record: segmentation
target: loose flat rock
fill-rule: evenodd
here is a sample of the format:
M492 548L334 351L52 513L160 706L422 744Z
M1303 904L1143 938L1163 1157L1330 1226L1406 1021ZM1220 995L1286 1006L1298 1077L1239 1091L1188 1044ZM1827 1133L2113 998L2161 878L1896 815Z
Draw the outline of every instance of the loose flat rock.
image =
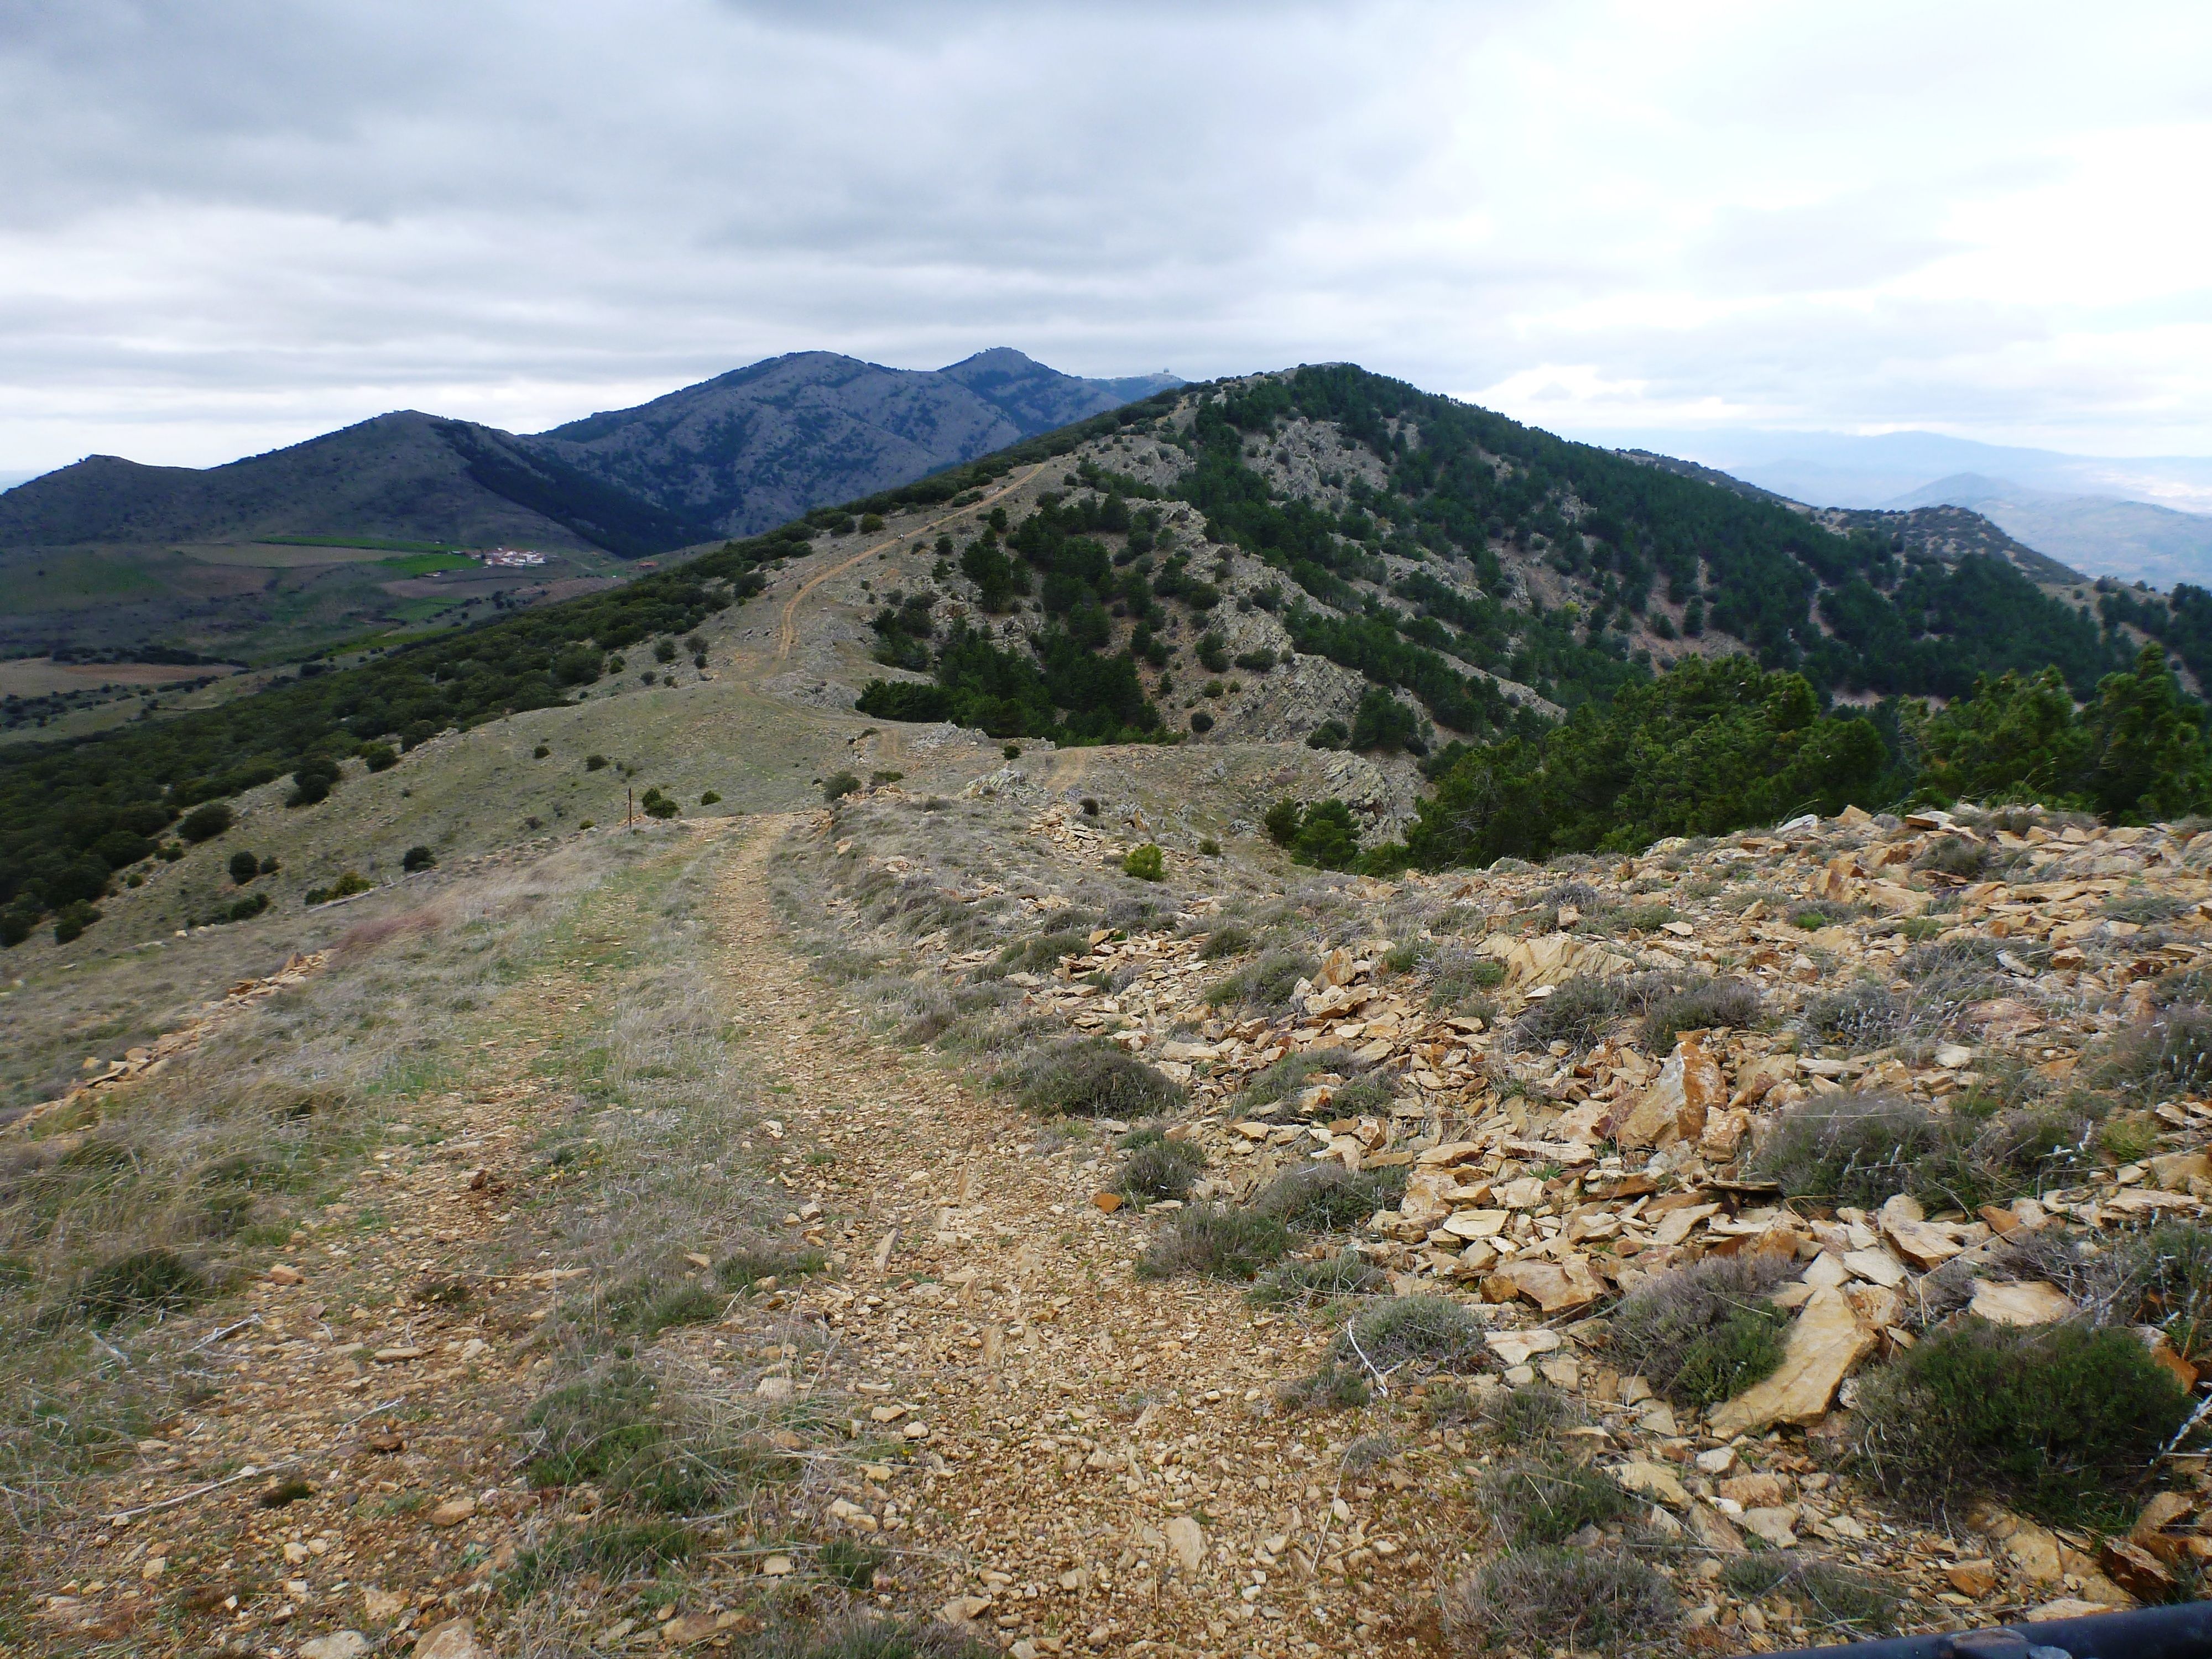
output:
M1803 1425L1815 1422L1826 1413L1842 1381L1877 1342L1876 1335L1861 1324L1849 1301L1836 1288L1823 1286L1815 1290L1786 1336L1783 1359L1774 1374L1719 1407L1712 1414L1712 1431L1720 1437L1760 1431L1778 1423Z
M1968 1311L1993 1323L2020 1327L2034 1327L2055 1322L2070 1317L2076 1310L2075 1304L2053 1285L2036 1280L2002 1285L1977 1280Z

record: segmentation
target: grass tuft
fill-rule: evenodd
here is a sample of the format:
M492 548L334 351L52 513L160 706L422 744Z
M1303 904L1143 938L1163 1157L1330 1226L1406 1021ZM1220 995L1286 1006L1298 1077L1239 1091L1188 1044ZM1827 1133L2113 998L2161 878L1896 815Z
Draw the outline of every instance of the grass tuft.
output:
M1576 1052L1590 1048L1610 1030L1627 1009L1627 992L1620 981L1591 975L1577 975L1558 987L1553 995L1530 1005L1511 1028L1510 1039L1516 1048L1541 1048L1554 1041L1565 1041Z
M1388 1272L1370 1263L1353 1251L1346 1250L1317 1262L1297 1261L1283 1262L1261 1279L1247 1294L1249 1302L1262 1306L1323 1303L1342 1297L1378 1295L1387 1291L1391 1282Z
M1532 1653L1540 1650L1612 1655L1633 1647L1660 1652L1679 1615L1678 1603L1666 1580L1656 1569L1625 1549L1592 1550L1546 1547L1511 1552L1455 1581L1444 1596L1445 1628L1464 1650Z
M1288 1253L1296 1240L1280 1219L1224 1205L1206 1204L1182 1209L1158 1233L1139 1261L1139 1274L1152 1279L1189 1273L1247 1282Z
M1719 1578L1723 1587L1747 1601L1786 1595L1803 1623L1833 1634L1862 1639L1894 1633L1906 1600L1900 1591L1872 1575L1817 1559L1802 1559L1791 1553L1762 1550L1738 1557L1724 1565Z
M2105 1086L2147 1102L2168 1096L2202 1093L2212 1081L2212 1010L2184 1002L2170 1006L2151 1024L2127 1032L2113 1042L2099 1070L2098 1081Z
M1613 1480L1554 1447L1532 1455L1516 1458L1489 1471L1480 1483L1477 1497L1501 1535L1515 1547L1561 1544L1587 1526L1601 1526L1631 1514L1636 1507L1629 1495Z
M1117 1173L1112 1189L1134 1200L1186 1200L1206 1161L1204 1151L1191 1142L1162 1138L1135 1147Z
M1857 1050L1877 1048L1893 1040L1904 1028L1905 1009L1884 986L1870 979L1860 979L1838 992L1815 999L1805 1012L1807 1027L1824 1042Z
M1085 1037L1060 1042L1033 1052L1016 1070L1015 1080L1018 1100L1028 1110L1048 1115L1134 1119L1166 1114L1183 1105L1184 1091L1160 1072L1103 1037Z
M1403 1168L1385 1168L1354 1173L1334 1159L1307 1164L1279 1176L1253 1199L1252 1207L1262 1214L1276 1217L1291 1227L1306 1232L1328 1232L1364 1224L1377 1211L1395 1206L1403 1195L1407 1177Z
M1761 1006L1758 988L1742 981L1702 978L1690 981L1677 990L1658 996L1650 1006L1639 1030L1639 1039L1645 1050L1657 1054L1670 1051L1684 1030L1747 1029L1757 1024Z
M1319 967L1313 957L1292 950L1273 949L1264 951L1255 961L1213 985L1206 992L1206 1002L1215 1006L1237 1005L1272 1012L1286 1007L1297 981L1310 978Z
M1651 1385L1681 1403L1704 1407L1732 1396L1771 1374L1780 1363L1787 1316L1767 1302L1766 1296L1786 1275L1786 1267L1766 1258L1710 1258L1657 1275L1622 1301L1612 1319L1610 1341L1622 1369L1643 1373Z
M557 1534L550 1540L521 1553L501 1578L501 1586L510 1599L520 1601L567 1578L589 1572L611 1583L658 1575L663 1569L688 1560L696 1545L693 1534L683 1526L665 1520L603 1522Z

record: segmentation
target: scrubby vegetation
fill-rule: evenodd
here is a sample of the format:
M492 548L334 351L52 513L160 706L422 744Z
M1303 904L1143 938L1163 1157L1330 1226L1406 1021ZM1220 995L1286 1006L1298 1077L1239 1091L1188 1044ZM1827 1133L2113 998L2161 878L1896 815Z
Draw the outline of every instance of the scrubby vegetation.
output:
M1679 1603L1665 1578L1651 1564L1624 1547L1607 1548L1544 1547L1512 1551L1454 1581L1443 1599L1447 1628L1463 1647L1476 1652L1552 1650L1609 1653L1628 1647L1659 1648L1679 1619Z
M1023 1063L1012 1079L1020 1102L1027 1109L1048 1115L1136 1119L1171 1111L1182 1103L1183 1091L1155 1068L1103 1038L1073 1038L1042 1049Z
M1892 1496L1929 1503L1956 1495L1990 1492L2045 1520L2124 1523L2153 1470L2151 1460L2180 1430L2191 1413L2188 1397L2130 1330L2063 1325L2028 1331L1991 1326L1972 1318L1928 1336L1862 1384L1853 1452L1859 1467Z
M563 704L608 672L609 654L653 636L681 634L758 591L764 583L756 567L789 544L760 538L606 591L392 649L356 667L304 675L216 706L59 745L23 745L0 751L0 910L38 916L100 898L118 872L156 854L159 836L171 828L190 842L222 835L234 819L228 799L289 775L289 805L312 807L341 783L343 762L357 756L373 770L445 729L473 726L519 711Z
M1780 1362L1788 1316L1765 1299L1784 1276L1784 1266L1768 1258L1712 1258L1668 1271L1632 1292L1614 1310L1609 1340L1622 1370L1640 1372L1657 1389L1679 1402L1704 1408L1734 1395L1771 1373Z

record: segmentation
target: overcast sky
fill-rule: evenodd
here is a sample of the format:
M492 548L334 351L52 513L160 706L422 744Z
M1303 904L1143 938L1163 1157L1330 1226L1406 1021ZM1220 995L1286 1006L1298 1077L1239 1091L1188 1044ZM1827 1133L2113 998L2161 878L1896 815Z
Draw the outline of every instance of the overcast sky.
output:
M1569 432L1747 424L1872 431L1905 427L2100 453L2212 453L2212 8L2196 4L1643 3L1001 3L479 0L9 0L0 18L0 472L44 470L95 452L206 465L407 405L532 430L787 350L827 347L901 367L933 367L1002 343L1074 373L1217 374L1346 358Z

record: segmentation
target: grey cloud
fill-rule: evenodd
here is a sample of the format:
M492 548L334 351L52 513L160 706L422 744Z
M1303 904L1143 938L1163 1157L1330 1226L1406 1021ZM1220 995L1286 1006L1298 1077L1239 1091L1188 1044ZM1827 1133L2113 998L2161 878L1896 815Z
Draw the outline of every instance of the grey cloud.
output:
M1951 208L2048 183L2055 127L1990 89L2002 70L2039 88L2069 59L2108 60L2119 30L2058 44L2020 29L1960 67L1987 19L1876 9L1857 32L1766 15L1744 30L1583 4L947 3L802 5L793 0L300 6L268 0L21 0L0 16L0 152L11 159L0 247L0 464L58 465L91 447L204 462L409 404L530 428L645 395L780 350L824 346L906 366L934 366L1004 343L1078 373L1223 373L1347 356L1435 388L1480 389L1547 364L1641 389L1655 424L1704 398L1800 412L1820 422L2135 422L2154 392L2138 354L2087 366L2053 343L2063 331L2143 326L2003 297L1937 302L1888 292L1956 246ZM2199 95L2169 64L2145 67L2129 118L2168 118ZM2179 418L2208 414L2198 383ZM2092 87L2094 121L2121 119Z

